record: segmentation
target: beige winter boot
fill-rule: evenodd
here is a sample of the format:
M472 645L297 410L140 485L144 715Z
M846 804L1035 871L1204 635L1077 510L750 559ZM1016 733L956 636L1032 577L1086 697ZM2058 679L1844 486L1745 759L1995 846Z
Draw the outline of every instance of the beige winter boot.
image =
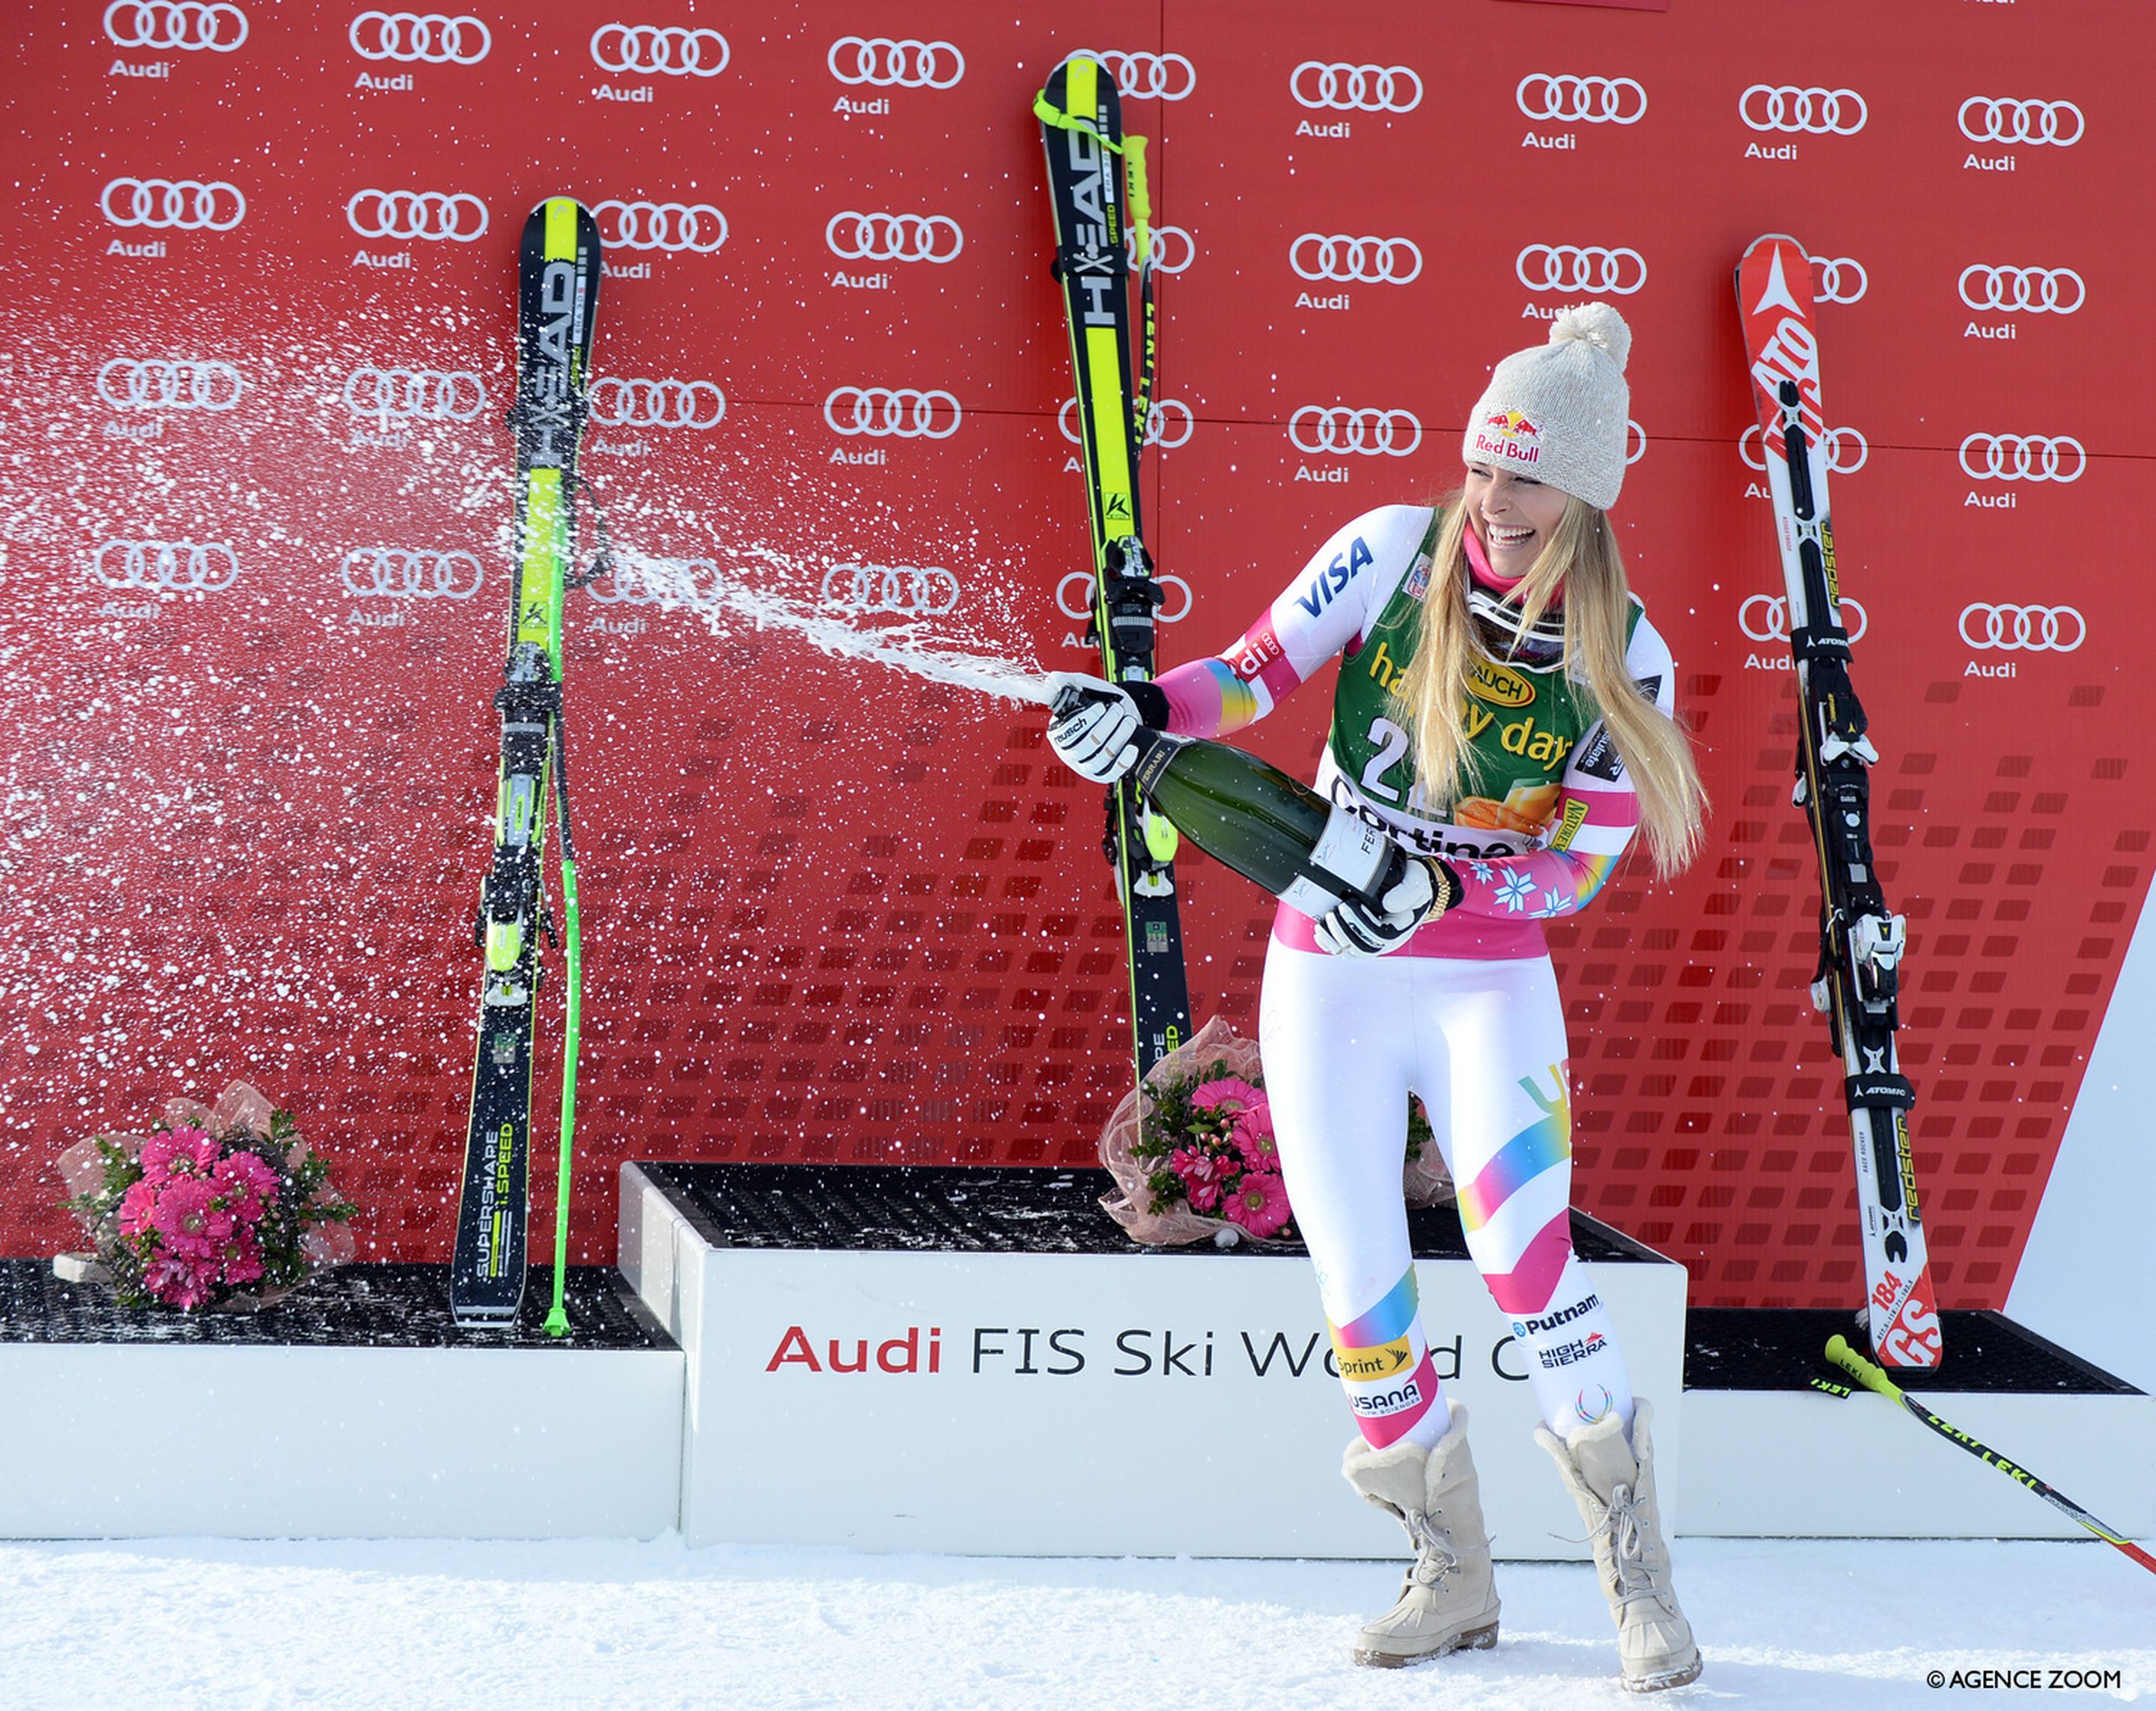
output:
M1700 1676L1703 1662L1671 1585L1671 1564L1658 1514L1650 1434L1650 1406L1638 1400L1629 1446L1620 1418L1614 1410L1581 1432L1570 1446L1539 1425L1535 1436L1554 1459L1589 1531L1602 1587L1618 1624L1622 1685L1633 1692L1650 1692L1686 1684Z
M1496 1642L1500 1612L1475 1470L1466 1435L1467 1412L1450 1399L1447 1434L1432 1448L1404 1441L1378 1450L1358 1436L1343 1455L1342 1475L1365 1499L1390 1513L1405 1527L1417 1553L1394 1607L1362 1629L1353 1655L1357 1664L1394 1668L1438 1657L1459 1647L1488 1648Z

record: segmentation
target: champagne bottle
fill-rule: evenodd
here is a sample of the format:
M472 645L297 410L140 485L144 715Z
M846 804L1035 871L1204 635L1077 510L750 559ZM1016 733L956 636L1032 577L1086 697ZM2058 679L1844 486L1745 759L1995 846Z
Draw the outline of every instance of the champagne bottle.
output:
M1142 727L1133 735L1140 753L1131 776L1158 811L1199 848L1306 915L1317 919L1351 897L1374 906L1402 878L1410 856L1383 830L1252 754L1219 742L1174 736Z

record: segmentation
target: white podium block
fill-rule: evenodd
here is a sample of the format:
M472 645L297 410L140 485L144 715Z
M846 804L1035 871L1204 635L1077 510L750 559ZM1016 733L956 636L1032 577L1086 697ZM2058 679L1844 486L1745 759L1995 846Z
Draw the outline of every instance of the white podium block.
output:
M1107 1231L1100 1251L989 1251L983 1238L1023 1241L1025 1209L983 1205L992 1173L634 1164L624 1167L621 1268L688 1358L681 1523L685 1539L988 1554L1383 1558L1400 1554L1399 1529L1356 1497L1338 1475L1341 1452L1356 1431L1336 1376L1309 1261L1299 1255L1135 1251L1090 1206L1093 1173L999 1173L1002 1186L1028 1177L1043 1237L1075 1222ZM1418 1260L1423 1318L1445 1389L1466 1405L1496 1554L1513 1559L1584 1557L1579 1518L1531 1431L1538 1415L1518 1348L1471 1262L1462 1257ZM1584 1219L1575 1236L1615 1322L1637 1391L1661 1403L1655 1436L1664 1503L1676 1493L1682 1457L1683 1270ZM968 1195L938 1231L894 1220L850 1246L816 1246L833 1233L776 1202L802 1203L847 1181L904 1179L925 1204ZM756 1231L730 1231L715 1198L737 1209L762 1197ZM1452 1224L1449 1208L1418 1225Z

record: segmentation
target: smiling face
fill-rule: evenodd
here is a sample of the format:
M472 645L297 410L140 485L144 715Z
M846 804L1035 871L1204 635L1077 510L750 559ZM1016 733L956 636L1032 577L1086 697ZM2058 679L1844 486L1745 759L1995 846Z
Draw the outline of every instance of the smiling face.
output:
M1557 489L1485 463L1468 465L1464 499L1468 522L1483 548L1491 570L1501 580L1513 581L1527 575L1550 541L1568 505L1568 496Z

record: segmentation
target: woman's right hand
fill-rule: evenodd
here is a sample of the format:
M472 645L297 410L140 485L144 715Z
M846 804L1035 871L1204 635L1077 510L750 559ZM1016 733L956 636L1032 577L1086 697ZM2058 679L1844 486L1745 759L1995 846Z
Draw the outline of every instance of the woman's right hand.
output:
M1137 750L1131 737L1142 722L1137 705L1127 691L1106 680L1080 674L1052 671L1045 679L1054 692L1047 738L1056 754L1077 773L1092 782L1106 784L1115 783L1135 763Z

